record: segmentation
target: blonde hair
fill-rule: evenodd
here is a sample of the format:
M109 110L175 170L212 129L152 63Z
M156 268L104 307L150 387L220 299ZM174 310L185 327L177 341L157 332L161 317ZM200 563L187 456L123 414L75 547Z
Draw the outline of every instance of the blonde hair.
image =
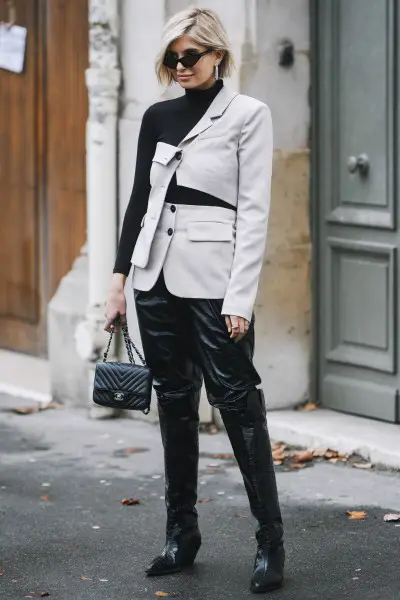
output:
M208 9L190 8L179 12L172 17L166 24L163 32L161 48L156 59L156 72L158 80L162 84L171 85L174 81L171 71L167 67L163 65L165 54L171 43L184 35L188 35L198 44L214 50L219 50L225 52L219 67L219 77L225 77L230 75L234 66L234 62L227 33L217 13Z

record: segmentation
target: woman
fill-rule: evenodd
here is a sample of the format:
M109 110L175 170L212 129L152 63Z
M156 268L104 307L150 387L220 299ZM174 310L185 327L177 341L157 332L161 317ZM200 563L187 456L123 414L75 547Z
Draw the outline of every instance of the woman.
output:
M105 330L109 331L115 318L126 314L124 286L132 262L135 303L145 357L154 377L165 461L167 523L165 548L146 570L147 575L169 574L193 563L201 544L196 507L197 493L199 402L203 376L210 404L219 409L243 477L252 513L258 522L256 536L258 545L251 585L253 592L264 592L282 586L284 561L283 530L262 391L256 388L261 381L253 365L254 329L253 307L263 260L269 210L272 155L272 127L269 108L258 100L235 93L224 85L222 78L231 72L233 62L226 32L214 11L192 8L176 14L166 25L156 67L160 82L170 84L175 81L186 91L182 97L154 104L144 114L139 137L134 186L124 220L106 312Z

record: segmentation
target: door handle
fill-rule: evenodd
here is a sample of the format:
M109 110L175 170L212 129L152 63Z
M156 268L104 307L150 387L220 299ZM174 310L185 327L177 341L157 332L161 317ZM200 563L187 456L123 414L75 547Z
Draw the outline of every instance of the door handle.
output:
M348 158L347 165L348 171L353 174L359 171L360 175L365 176L368 174L370 166L368 154L363 153L358 156L359 157L351 156Z

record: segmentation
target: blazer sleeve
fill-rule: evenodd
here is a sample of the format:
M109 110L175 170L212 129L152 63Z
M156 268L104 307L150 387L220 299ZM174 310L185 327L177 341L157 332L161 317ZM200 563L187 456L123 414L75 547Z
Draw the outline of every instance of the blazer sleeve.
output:
M245 121L240 135L238 151L239 173L237 214L236 229L236 243L230 279L223 303L222 314L239 316L251 321L263 260L267 234L267 228L270 205L271 182L273 151L273 135L271 115L268 106L260 103L248 116Z

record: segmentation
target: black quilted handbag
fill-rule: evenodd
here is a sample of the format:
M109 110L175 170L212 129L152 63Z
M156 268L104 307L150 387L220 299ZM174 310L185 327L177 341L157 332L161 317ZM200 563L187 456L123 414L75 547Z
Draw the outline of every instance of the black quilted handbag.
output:
M143 357L130 338L125 321L120 323L130 363L114 362L106 362L112 340L114 331L111 331L110 338L102 361L96 365L94 381L93 400L96 404L107 407L142 411L145 415L150 412L152 381L152 375ZM132 349L133 348L144 366L135 364Z

